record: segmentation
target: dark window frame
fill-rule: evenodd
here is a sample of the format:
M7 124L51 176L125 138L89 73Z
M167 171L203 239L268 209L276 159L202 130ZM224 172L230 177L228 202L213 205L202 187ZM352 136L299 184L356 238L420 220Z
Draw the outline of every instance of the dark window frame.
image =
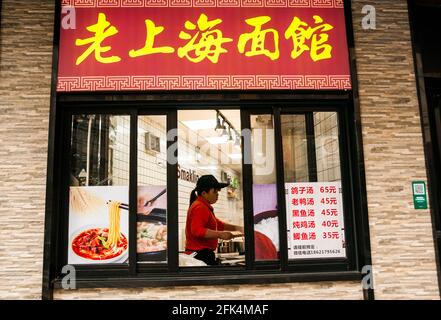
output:
M246 191L252 183L252 167L242 164L242 169L244 192L244 222L246 230L246 267L223 266L215 267L178 267L178 239L177 192L178 180L175 173L177 165L167 164L168 212L167 222L169 231L168 263L164 264L136 264L136 223L136 198L137 170L137 134L138 116L147 115L167 115L167 130L177 127L177 110L185 110L226 108L241 109L242 129L249 128L249 116L254 114L271 112L274 116L276 133L276 167L278 184L284 186L283 170L279 170L284 161L280 159L281 135L278 139L277 129L280 131L280 113L301 113L325 111L338 113L338 117L342 182L347 185L345 177L349 177L348 168L343 167L343 160L351 155L347 151L348 132L345 127L345 119L349 110L349 105L345 99L341 101L326 100L275 101L262 103L248 102L237 102L226 104L220 100L207 103L181 102L178 107L156 103L149 105L145 103L123 104L110 102L98 103L70 102L66 104L60 103L60 109L64 113L62 140L70 142L70 122L73 114L100 114L127 115L131 117L130 146L130 172L129 193L130 203L129 228L129 265L75 265L78 287L105 287L114 285L135 287L148 281L149 285L171 285L175 284L190 285L200 284L202 276L208 284L215 280L219 283L251 283L296 281L302 279L313 278L351 280L360 279L361 275L359 265L356 260L356 249L355 232L353 221L357 218L351 216L356 210L348 209L346 200L344 209L346 237L348 244L348 259L320 259L297 261L287 261L286 232L280 232L281 248L281 256L279 261L253 261L254 243L252 237L254 225L250 219L252 215L252 203ZM62 152L64 164L60 170L63 188L60 194L61 204L58 261L58 276L55 280L55 286L60 288L61 268L67 264L68 203L69 182L63 173L68 172L69 158L70 154L69 143L62 143ZM281 230L286 226L286 216L284 208L284 187L278 195L280 204L279 215L285 219L279 219ZM352 198L346 191L344 198ZM176 141L168 141L168 146ZM67 99L77 100L74 96Z
M328 268L332 270L350 270L357 267L356 260L356 239L354 235L355 228L354 221L356 220L355 211L351 206L350 202L353 197L349 185L350 174L349 170L350 156L348 150L348 141L349 139L344 120L346 111L341 111L350 105L330 102L324 102L330 106L308 107L300 106L281 109L277 114L300 114L305 115L306 125L306 135L308 147L308 167L310 176L308 181L317 181L317 170L314 126L313 113L318 112L334 112L337 114L339 146L340 169L343 192L343 206L346 248L347 258L307 259L300 259L295 261L289 260L286 263L286 270L307 272L311 265L316 265L317 269ZM283 169L278 171L279 189L284 185L284 177ZM279 198L279 205L284 213L286 210L285 198L281 195ZM282 215L285 220L280 223L280 228L286 225L286 215ZM315 101L311 105L324 104L316 101ZM275 124L280 126L280 120Z

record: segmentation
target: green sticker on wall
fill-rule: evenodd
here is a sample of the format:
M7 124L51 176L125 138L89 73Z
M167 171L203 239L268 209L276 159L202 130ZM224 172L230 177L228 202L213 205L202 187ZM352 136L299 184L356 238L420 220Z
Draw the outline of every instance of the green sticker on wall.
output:
M424 181L413 181L412 184L413 195L414 207L416 209L427 209L428 207L427 202L427 198L426 185Z

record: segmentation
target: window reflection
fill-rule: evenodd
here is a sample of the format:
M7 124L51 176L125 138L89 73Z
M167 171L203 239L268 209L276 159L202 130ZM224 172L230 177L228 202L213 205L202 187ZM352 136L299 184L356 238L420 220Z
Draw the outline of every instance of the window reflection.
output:
M253 192L254 230L255 252L255 261L268 260L275 260L279 259L279 232L277 204L276 172L275 167L275 151L273 118L271 114L263 114L259 115L252 115L250 119L251 123L252 137L251 135L252 142Z
M137 165L138 178L137 199L137 259L139 263L162 263L167 261L167 183L166 116L159 115L155 116L144 115L138 117L138 150L137 154L138 158Z
M337 113L333 112L317 112L313 114L299 115L282 115L282 135L285 178L286 212L288 234L288 256L289 260L328 258L346 258L346 248L344 227L342 187L340 173L339 143Z
M130 116L94 115L73 115L71 126L71 141L70 168L68 264L95 264L128 263L128 213L129 203L128 198L130 138Z
M198 178L204 175L212 175L220 182L229 183L229 187L220 190L218 201L212 205L216 217L222 221L232 225L243 226L242 175L242 158L240 110L183 110L178 112L178 169L179 219L179 248L180 266L204 266L203 262L193 258L194 254L188 251L186 247L186 232L187 212L189 208L189 199L191 192L195 189ZM231 240L223 240L219 239L215 254L221 265L244 265L244 237L237 237Z

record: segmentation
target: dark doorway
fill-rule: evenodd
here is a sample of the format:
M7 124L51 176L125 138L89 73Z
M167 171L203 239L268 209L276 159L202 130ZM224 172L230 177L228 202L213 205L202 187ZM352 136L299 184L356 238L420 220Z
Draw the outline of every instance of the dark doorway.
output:
M421 111L423 134L425 146L426 162L428 173L428 180L430 196L430 202L434 229L435 245L437 257L438 275L438 280L441 291L441 43L438 32L438 23L441 18L441 2L438 0L409 0L409 9L418 89Z
M436 231L436 239L438 250L438 263L441 264L441 77L436 78L425 78L427 103L430 127L430 146L432 149L432 158L430 159L432 166L431 180L433 180L432 185L433 191L431 195L432 199L434 219ZM439 273L439 280L441 283L441 273ZM441 50L439 53L441 57Z

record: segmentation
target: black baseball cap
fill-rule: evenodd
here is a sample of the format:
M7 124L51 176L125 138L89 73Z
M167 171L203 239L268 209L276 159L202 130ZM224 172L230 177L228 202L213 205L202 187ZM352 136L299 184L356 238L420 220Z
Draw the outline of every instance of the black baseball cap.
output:
M215 188L216 189L220 189L229 186L229 183L221 183L212 175L204 175L200 177L199 178L196 185L196 189L199 190Z

